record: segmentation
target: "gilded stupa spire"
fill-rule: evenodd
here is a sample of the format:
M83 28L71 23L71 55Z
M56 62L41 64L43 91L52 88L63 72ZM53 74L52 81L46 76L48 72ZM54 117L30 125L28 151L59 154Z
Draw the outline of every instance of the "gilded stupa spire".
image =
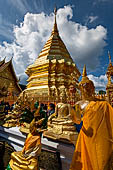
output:
M80 83L78 84L82 84L90 80L89 79L87 76L86 67L85 63L84 66L82 75L82 79Z
M111 83L111 77L113 74L113 65L112 65L110 52L108 50L109 63L106 74L107 74L108 81L108 85L112 84Z
M56 60L60 59L63 59L68 61L73 62L73 61L67 49L60 36L59 33L57 26L56 16L57 14L57 8L55 8L54 11L54 25L52 30L51 35L45 44L43 48L38 57L38 58L42 57L46 57L48 59L58 59ZM37 61L36 62L37 64Z
M54 24L51 35L57 34L58 35L59 34L58 31L56 19L57 12L57 8L55 6L54 11L55 19L54 20Z
M86 65L84 63L83 74L82 72L82 77L86 77L87 75L86 69Z
M57 8L55 6L54 10L55 20L55 24L56 22L56 18L57 12Z
M109 63L109 65L112 65L110 52L108 51Z
M86 95L87 99L90 99L90 96L87 96L87 93L89 91L92 89L92 95L94 93L94 89L96 88L94 87L94 83L93 83L94 82L87 77L86 66L85 64L83 69L83 73L82 73L82 80L79 82L78 86L79 88ZM84 88L86 88L87 92L84 91ZM82 96L84 100L84 96ZM85 93L86 93L86 94ZM92 97L91 97L92 98Z

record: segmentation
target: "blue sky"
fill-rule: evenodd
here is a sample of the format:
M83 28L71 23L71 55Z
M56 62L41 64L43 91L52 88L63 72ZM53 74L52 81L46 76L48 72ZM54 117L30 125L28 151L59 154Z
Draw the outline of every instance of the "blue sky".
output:
M7 56L8 61L13 55L13 62L16 73L20 78L22 83L25 83L26 76L24 72L25 72L26 67L34 62L46 41L50 35L53 26L54 18L53 12L55 4L58 7L57 21L59 32L71 55L78 67L81 72L84 64L86 64L89 78L93 80L97 89L105 89L105 85L107 81L105 74L108 64L108 50L110 51L111 57L113 62L113 18L112 14L113 8L113 0L55 0L54 1L50 0L0 0L0 53L1 59Z

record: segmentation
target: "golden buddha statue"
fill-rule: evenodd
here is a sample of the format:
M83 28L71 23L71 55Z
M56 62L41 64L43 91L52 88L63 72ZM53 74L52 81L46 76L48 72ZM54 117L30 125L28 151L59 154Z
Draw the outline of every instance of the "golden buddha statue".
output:
M14 109L6 115L5 119L5 123L2 125L5 127L11 127L20 126L20 131L24 133L27 133L28 135L29 131L29 127L30 123L29 123L31 120L32 122L33 116L32 112L35 111L34 104L34 98L33 98L30 100L29 100L27 95L24 95L26 94L22 92L22 93L18 98L14 105ZM22 119L22 115L24 114L24 120L27 116L24 113L27 112L29 114L28 119L30 119L30 121L28 122L29 121L21 121ZM23 93L23 97L22 95Z
M69 112L70 114L69 110L70 112L70 106L71 105L67 104L66 98L66 94L64 90L63 90L60 97L60 103L57 104L56 107L55 113L50 116L48 120L48 121L52 121L53 116L54 117L57 117L57 119L67 119L65 118L69 117Z
M62 90L62 92L60 96L60 103L57 104L55 109L55 113L52 114L48 119L48 126L47 131L45 131L43 135L46 137L56 140L65 141L66 143L66 141L70 143L74 143L76 139L76 130L74 126L74 124L71 118L71 115L72 109L70 105L71 104L67 104L66 97L66 95L65 90Z
M14 109L5 116L5 123L2 125L5 127L14 127L18 125L19 125L19 119L22 112L22 102L19 97L17 101L14 105Z
M38 166L37 157L40 153L41 151L41 138L40 136L41 128L40 128L43 121L43 119L42 119L38 121L36 123L34 118L30 125L30 132L27 137L25 141L24 146L22 150L22 151L13 152L11 155L11 159L9 163L10 168L13 170L38 170Z
M19 126L20 125L19 120L21 116L21 115L23 112L23 111L27 105L29 108L29 103L27 102L27 98L25 97L24 96L25 100L23 98L23 93L24 95L23 91L19 96L14 104L14 107L12 111L10 113L9 111L5 118L5 123L2 125L5 127L12 127Z
M78 86L81 92L81 100L77 102L76 101L75 108L75 112L73 112L74 114L72 116L73 122L78 124L79 123L81 122L81 114L83 117L84 111L84 110L86 107L90 102L91 101L95 101L100 99L96 99L94 93L95 95L95 88L93 82L90 80L89 79L87 76L86 69L86 65L84 65L83 73L82 75L82 79L80 83L79 82Z
M113 136L113 109L109 103L105 101L99 100L97 100L94 96L94 89L95 89L94 85L92 81L88 79L86 72L86 68L84 65L84 68L81 82L79 83L79 87L81 92L82 98L82 100L78 102L75 106L75 114L73 114L73 121L77 124L81 122L81 114L83 115L82 122L83 120L83 124L79 134L78 137L75 150L73 156L72 162L70 168L70 170L76 170L74 169L81 170L108 170L111 168L106 168L107 163L110 157L112 152Z
M31 122L34 117L36 122L37 121L41 119L40 114L40 106L38 106L38 104L36 108L35 103L33 97L30 102L30 104L26 103L25 104L25 108L26 108L23 115L24 119L24 120L21 124L21 125L19 130L23 133L29 134L27 133L29 133L30 125L30 120ZM24 121L27 119L25 118L28 117L29 115L29 122ZM26 117L25 116L26 114Z
M30 131L30 123L23 122L22 125L21 125L19 130L23 133L28 134ZM37 121L41 119L40 116L40 112L39 114L40 110L40 106L37 106L39 107L35 110L34 114L34 118L36 122Z

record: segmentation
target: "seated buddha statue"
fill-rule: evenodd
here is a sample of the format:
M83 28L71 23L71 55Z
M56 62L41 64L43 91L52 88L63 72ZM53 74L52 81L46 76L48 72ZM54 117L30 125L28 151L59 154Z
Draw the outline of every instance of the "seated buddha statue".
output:
M70 113L71 109L72 109L70 105L71 104L67 104L66 93L64 89L63 89L60 95L60 102L56 105L55 112L54 114L53 112L53 114L49 116L48 121L50 121L51 122L54 117L57 117L57 120L62 120L63 119L70 120L71 119L70 115L71 117Z
M13 170L38 170L38 166L37 157L39 155L41 151L41 135L40 137L41 128L40 128L43 121L43 119L42 119L38 121L36 123L34 118L30 125L30 132L27 137L25 141L24 146L22 150L22 151L13 152L11 155L11 159L7 168L7 169L9 168Z
M18 125L19 125L19 119L22 111L21 110L22 105L21 107L22 103L22 102L19 97L18 99L14 105L14 109L5 116L5 123L2 125L5 127L14 127Z
M60 97L60 102L56 105L55 112L54 114L53 112L53 114L49 116L48 121L47 131L44 132L43 136L53 139L62 141L66 141L70 143L74 143L76 139L76 134L77 136L76 130L74 126L74 124L71 118L71 113L73 109L71 108L70 104L67 104L66 98L66 94L64 90L63 90Z
M29 101L31 100L29 100L27 95L23 95L25 94L22 92L15 103L14 106L13 110L6 115L5 122L3 125L5 127L10 127L21 126L23 121L24 122L26 123L22 124L24 125L19 129L23 131L22 132L26 133L30 133L28 132L29 126L29 121L30 123L33 118L33 114L31 112L31 108L33 111L34 100Z

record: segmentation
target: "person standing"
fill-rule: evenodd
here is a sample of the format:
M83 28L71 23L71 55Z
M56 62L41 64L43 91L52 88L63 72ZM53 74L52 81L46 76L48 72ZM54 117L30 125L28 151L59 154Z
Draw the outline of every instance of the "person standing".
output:
M52 103L49 104L48 117L54 113L55 113L55 105Z

